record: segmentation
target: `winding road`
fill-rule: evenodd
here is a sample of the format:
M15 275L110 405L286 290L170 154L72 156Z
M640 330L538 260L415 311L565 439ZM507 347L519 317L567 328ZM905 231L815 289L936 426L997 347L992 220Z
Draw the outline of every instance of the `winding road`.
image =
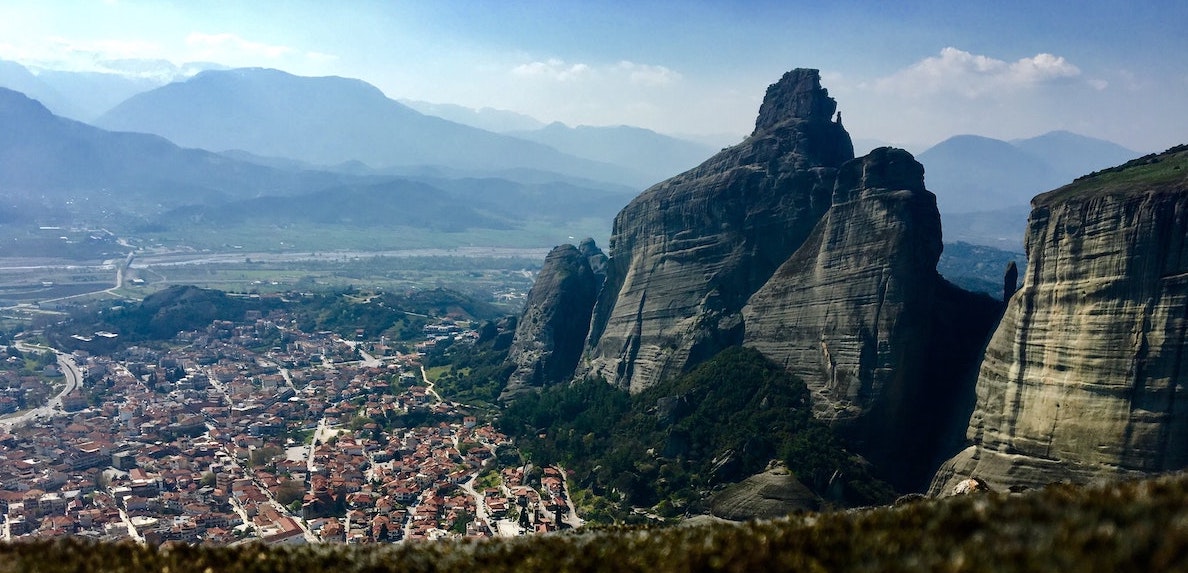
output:
M46 405L17 413L0 419L0 424L10 431L12 427L24 425L35 419L47 418L66 414L62 409L62 398L82 385L83 376L72 355L60 352L51 348L18 342L17 349L23 352L42 352L50 350L56 353L58 366L65 378L65 383L62 390L47 401Z

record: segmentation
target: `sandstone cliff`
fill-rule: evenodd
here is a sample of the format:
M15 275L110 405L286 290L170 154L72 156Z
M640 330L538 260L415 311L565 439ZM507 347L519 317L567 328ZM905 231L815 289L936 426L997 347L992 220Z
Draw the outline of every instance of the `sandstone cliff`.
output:
M987 297L972 295L945 283L935 270L942 249L940 223L934 195L925 189L923 167L904 150L881 148L840 167L830 209L801 248L782 265L744 308L745 342L805 381L813 395L814 412L848 437L853 447L883 469L883 475L902 488L913 489L924 485L962 414L967 415L977 355L996 319L999 305Z
M959 478L975 476L997 490L1014 486L1033 487L1060 480L1083 482L1106 477L1121 477L1188 467L1188 359L1188 247L1188 149L1180 148L1084 178L1033 200L1027 236L1028 264L1023 287L1011 298L1005 315L985 353L976 388L977 404L968 426L969 447L943 466L933 481L933 493L948 492Z
M512 399L519 393L550 384L568 380L572 375L582 353L594 302L603 279L591 269L590 263L602 254L590 239L582 243L585 252L571 245L562 245L555 248L547 255L537 279L527 297L525 309L517 325L507 359L516 366L500 398L502 400Z
M596 304L589 336L589 361L583 373L598 375L619 386L637 391L685 370L743 339L740 311L753 292L799 247L830 204L837 168L854 157L849 133L832 118L837 105L820 84L817 70L792 70L768 89L752 135L739 145L724 150L696 168L650 188L625 207L615 219L610 245L606 284Z
M942 248L940 222L934 195L925 189L923 167L907 152L886 147L854 160L850 140L815 70L794 70L769 87L752 135L745 142L721 152L697 168L650 188L629 204L616 218L606 265L606 281L594 307L583 365L577 366L577 376L596 376L636 393L691 369L728 347L747 344L802 378L813 393L816 416L831 421L855 450L877 464L880 475L902 489L922 489L941 461L957 451L973 405L973 383L980 354L1001 311L1001 302L956 288L937 275L936 264ZM529 378L536 367L524 367L519 379Z

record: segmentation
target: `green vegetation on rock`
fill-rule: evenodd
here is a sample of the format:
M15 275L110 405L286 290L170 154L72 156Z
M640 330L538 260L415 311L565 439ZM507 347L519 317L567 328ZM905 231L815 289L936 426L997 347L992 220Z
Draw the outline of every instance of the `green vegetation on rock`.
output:
M1158 154L1149 154L1118 166L1094 172L1078 178L1072 183L1050 192L1037 196L1033 201L1033 206L1039 207L1056 204L1073 197L1084 197L1114 194L1123 194L1132 195L1146 192L1178 188L1182 189L1188 186L1188 145L1178 145Z
M835 505L862 505L888 501L894 496L890 488L872 476L862 461L849 454L834 433L823 423L813 419L806 385L750 348L731 348L689 373L661 383L633 396L595 378L517 398L505 411L500 422L502 430L517 437L517 443L536 463L560 463L576 472L578 482L598 496L619 502L617 510L608 504L596 504L591 520L629 520L629 507L653 507L664 517L704 513L704 501L715 488L763 471L772 460L781 460L813 491Z

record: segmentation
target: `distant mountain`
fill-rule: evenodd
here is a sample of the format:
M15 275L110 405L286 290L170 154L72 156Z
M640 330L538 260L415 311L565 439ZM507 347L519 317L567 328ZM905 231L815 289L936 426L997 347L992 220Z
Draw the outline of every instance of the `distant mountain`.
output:
M1066 131L1054 131L1030 139L1012 140L1011 143L1020 149L1046 162L1064 179L1059 185L1068 183L1075 178L1103 168L1120 165L1142 154L1108 141L1083 136Z
M226 69L223 65L206 62L191 62L178 65L166 60L117 59L95 61L92 71L58 70L0 60L0 86L21 92L39 101L57 115L89 123L131 96L195 74L206 69Z
M0 60L0 87L23 93L37 100L56 114L72 117L78 115L78 109L66 98L53 87L35 75L28 69L20 64L15 62Z
M646 129L628 126L609 126L605 127L587 126L570 127L556 122L540 129L510 132L514 136L544 144L569 154L597 161L621 166L646 175L655 183L696 166L716 153L717 149L703 144L674 138Z
M324 173L283 171L234 160L201 150L183 149L158 136L132 133L113 133L82 123L53 115L45 106L21 93L0 88L0 166L0 194L12 201L32 202L49 211L70 211L91 218L116 210L141 217L180 205L272 194L300 193L343 183L344 176Z
M217 151L236 149L263 156L292 158L320 165L334 165L357 160L379 169L393 166L438 165L465 169L532 168L640 186L647 183L647 177L610 165L574 157L540 144L490 132L425 115L386 97L379 89L362 81L337 77L300 77L276 70L257 68L202 72L187 81L174 83L134 96L98 119L95 124L109 129L155 133L182 145Z
M133 95L161 86L161 82L155 79L133 77L112 73L88 72L73 72L49 70L41 70L36 77L68 101L70 106L69 113L61 113L61 115L82 121L92 121Z
M487 107L476 109L454 104L441 104L400 98L399 102L423 114L437 117L465 125L497 133L534 130L544 127L544 123L530 116L506 110L501 110Z
M1052 132L1035 138L1009 142L975 135L954 136L919 154L917 158L925 167L927 187L937 195L938 207L942 215L987 211L1028 204L1035 195L1056 188L1092 171L1122 163L1140 154L1109 142L1065 132Z
M425 178L419 179L390 179L382 182L348 184L297 196L267 196L216 204L184 206L163 215L159 220L163 227L184 226L293 225L311 224L360 230L409 227L447 233L478 229L512 230L536 222L562 223L591 217L609 220L630 199L628 195L581 187L566 183L523 184L503 179L446 179Z

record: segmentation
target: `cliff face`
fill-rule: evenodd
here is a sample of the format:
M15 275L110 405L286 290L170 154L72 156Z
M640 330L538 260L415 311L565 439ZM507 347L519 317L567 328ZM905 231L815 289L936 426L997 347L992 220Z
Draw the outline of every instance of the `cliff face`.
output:
M925 190L923 167L904 150L882 148L841 166L830 209L803 245L750 300L744 310L745 342L805 381L812 392L814 413L847 435L853 447L884 469L885 476L903 488L920 487L938 461L935 456L946 444L944 436L953 430L954 420L945 418L967 403L978 351L997 316L998 304L987 298L972 295L945 283L934 270L942 249L940 223L934 195Z
M818 418L846 420L857 416L893 386L915 377L907 368L920 365L919 355L928 341L928 311L936 279L935 266L941 251L940 223L932 194L923 190L923 168L905 151L882 148L843 166L830 210L803 245L750 300L743 312L746 326L745 342L809 383L813 392L814 410Z
M582 243L583 251L569 244L556 247L547 256L536 281L528 294L525 309L517 325L507 360L517 365L499 399L506 400L531 389L567 380L571 377L582 353L594 302L603 278L591 269L590 260L599 260L600 253L592 240Z
M1026 242L1029 260L1023 287L1011 298L1006 314L987 348L976 388L977 403L966 433L972 445L945 464L934 478L933 493L948 492L959 478L975 476L997 489L1012 486L1033 487L1060 480L1084 482L1101 477L1115 477L1188 468L1188 355L1188 150L1181 149L1084 179L1034 199Z
M600 375L618 386L637 391L684 370L743 340L740 311L748 299L802 243L829 206L838 166L854 157L850 136L832 117L837 105L820 85L818 71L797 69L769 87L752 135L745 142L721 152L695 169L654 186L635 199L616 217L609 249L606 284L596 304L588 342L589 361L584 373Z
M686 173L652 187L629 204L617 217L606 263L606 281L593 309L584 361L576 374L598 376L635 393L689 370L730 346L750 345L801 378L813 393L814 411L847 437L852 448L876 464L882 477L902 489L923 488L941 460L956 452L973 404L973 385L977 361L1003 306L996 300L962 291L941 279L935 268L942 248L940 222L934 195L925 189L923 167L907 152L886 147L854 160L850 140L815 70L793 70L769 88L751 137ZM538 366L521 367L519 380L531 379ZM532 303L520 328L530 328L535 307ZM516 382L511 391L532 383Z

